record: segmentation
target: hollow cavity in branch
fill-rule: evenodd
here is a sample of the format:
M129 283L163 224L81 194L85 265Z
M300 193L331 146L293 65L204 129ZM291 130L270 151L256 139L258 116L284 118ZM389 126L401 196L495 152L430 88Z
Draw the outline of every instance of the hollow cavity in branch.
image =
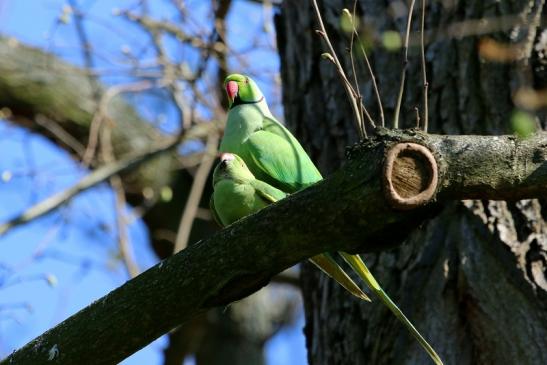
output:
M416 208L429 202L434 196L438 183L438 170L437 163L432 153L424 146L414 143L398 143L387 152L383 175L385 197L393 208L406 210Z

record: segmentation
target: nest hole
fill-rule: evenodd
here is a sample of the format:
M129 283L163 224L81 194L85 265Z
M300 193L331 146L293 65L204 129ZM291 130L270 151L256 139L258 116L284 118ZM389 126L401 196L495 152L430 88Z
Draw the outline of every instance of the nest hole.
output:
M425 204L432 199L436 190L438 181L438 172L436 160L430 150L421 145L413 143L399 143L392 147L387 154L384 169L384 178L386 198L394 208L405 209L412 209Z

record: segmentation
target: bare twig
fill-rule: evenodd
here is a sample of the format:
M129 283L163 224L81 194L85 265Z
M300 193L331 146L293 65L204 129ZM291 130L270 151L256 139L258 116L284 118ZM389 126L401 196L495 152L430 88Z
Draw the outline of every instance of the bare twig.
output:
M211 213L211 212L209 209L198 207L196 211L195 217L201 219L201 220L210 221L213 219Z
M376 98L380 113L380 117L382 126L385 126L385 120L383 107L379 91L379 88L377 84L376 78L373 71L360 38L357 34L359 45L364 56L365 60L373 85L373 89L375 93ZM374 124L371 119L370 121L373 125L374 128Z
M127 233L127 221L125 212L126 206L125 191L123 187L122 178L118 175L114 175L109 180L112 188L115 194L115 211L118 239L118 245L120 254L130 278L136 277L141 272L135 261L133 253L132 246ZM112 125L108 125L101 133L101 150L103 159L105 163L112 163L116 162L113 150L112 139Z
M170 97L177 109L179 116L179 121L180 131L190 128L193 117L193 109L190 108L182 96L182 90L178 82L179 77L184 79L192 84L195 84L196 79L200 77L206 64L207 57L212 48L203 48L207 51L200 63L200 68L197 73L185 74L184 68L178 66L170 61L162 41L161 36L162 32L169 32L165 27L171 27L174 29L178 29L175 25L167 23L159 23L146 16L141 16L131 15L127 11L128 19L136 21L139 24L148 32L151 38L153 46L157 54L157 62L162 68L162 83L166 84ZM200 40L199 37L193 37L196 41ZM179 38L180 42L185 42L184 40Z
M421 23L420 27L421 39L421 61L422 65L423 87L423 99L424 119L424 131L427 132L428 128L428 90L429 84L427 80L426 68L425 49L424 35L425 21L425 9L426 1L422 0L421 5L422 9L421 16ZM418 122L419 125L419 119Z
M218 43L224 44L224 51L215 53L218 65L217 76L217 81L218 85L222 85L228 73L228 54L226 45L227 39L227 31L226 18L231 7L232 0L222 0L212 2L216 5L214 11L214 30L213 35L217 35ZM228 104L227 94L221 91L218 98L221 106L227 106ZM217 88L217 93L221 89ZM212 42L216 40L211 39Z
M85 147L80 142L64 129L63 129L61 125L55 121L48 118L41 114L35 115L34 121L39 125L46 129L62 143L69 147L71 149L80 157L84 155Z
M356 29L354 20L356 16L356 6L357 2L355 0L354 5L352 23L353 29L353 33L357 37L359 46L363 55L373 86L373 90L374 90L380 114L380 118L382 127L385 127L385 120L383 106L380 95L379 89L376 78L374 73L365 49L362 42L359 34ZM353 35L352 36L352 42L353 40Z
M370 118L370 116L365 108L360 105L357 94L353 88L353 87L343 72L343 70L337 67L334 59L330 53L323 53L322 56L325 59L333 63L338 74L342 82L345 86L352 104L352 108L355 104L356 111L354 108L354 115L356 115L355 123L358 131L362 139L367 137L367 133L362 122L362 117L360 112L363 111L368 118ZM324 37L322 31L317 30L316 32L321 36Z
M82 157L82 163L84 167L88 167L94 156L97 135L103 120L106 114L105 105L111 98L103 98L104 95L108 96L108 93L104 94L95 75L89 72L88 77L89 83L92 90L92 96L95 106L95 113L89 129L89 140L88 145ZM84 18L82 13L78 8L78 3L74 0L69 0L69 3L74 13L76 31L82 46L82 52L85 68L90 71L94 69L93 55L91 51L91 44L88 39L83 23Z
M174 254L187 247L188 240L191 230L203 192L208 176L214 162L219 138L218 133L211 133L208 138L205 152L203 155L201 163L196 173L184 210L179 227L175 243Z
M354 30L351 35L349 52L354 82L354 89L357 95L356 96L359 103L359 107L361 118L365 117L364 116L364 107L362 103L362 96L360 90L355 64L353 53L353 49L355 36L357 32L355 30L355 26L353 22L355 14L355 8L356 2L355 0L353 11L353 18L347 9L343 9L343 11L350 20L352 24Z
M357 127L361 138L366 138L366 133L361 115L356 93L351 84L347 78L326 31L316 0L313 0L312 3L320 26L321 30L317 32L326 42L329 50L330 59L334 64L341 79L350 101L356 120ZM362 110L366 112L366 108Z
M79 8L75 0L69 0L70 8L71 6L74 16L74 24L76 28L77 35L82 45L82 54L84 62L85 68L90 71L94 69L94 64L93 60L92 47L84 27L83 22L84 18L82 13ZM92 89L93 94L93 98L97 103L100 99L101 95L101 89L98 81L96 77L91 72L88 75L89 82Z
M126 18L139 24L144 28L150 31L159 32L165 32L170 34L177 38L181 42L192 46L199 49L211 49L216 52L226 52L226 46L220 42L208 43L203 41L201 38L194 36L188 34L174 24L169 22L155 20L148 16L141 16L127 11L125 11L120 14Z
M531 8L534 6L534 2L529 2L530 11L525 10L525 11L522 15L523 20L523 24L527 24L527 33L522 45L521 59L526 66L531 58L534 43L538 29L540 29L543 10L545 4L545 0L539 0L537 4L535 11ZM529 11L530 15L528 17L527 14ZM529 19L529 23L527 23L527 18Z
M405 40L403 48L403 63L401 73L401 80L399 92L396 105L393 124L393 128L397 129L399 126L399 118L405 84L405 80L408 63L408 48L410 33L411 24L413 11L415 0L412 0L410 4L407 23L405 36Z
M273 20L273 5L271 0L263 0L262 13L264 21L264 25L263 28L266 33L272 33L273 29L274 29Z
M115 193L115 198L116 222L118 234L118 245L121 257L129 275L132 278L136 277L141 272L134 258L134 255L127 231L127 218L124 212L127 206L125 195L125 191L123 187L122 181L119 175L117 175L110 178L110 184Z
M90 166L94 158L98 142L100 130L103 122L108 116L108 105L113 98L119 94L126 92L133 92L142 91L154 87L153 83L147 80L125 85L117 85L110 88L100 97L99 104L91 122L89 134L89 141L82 158L82 163L84 167Z
M150 150L129 156L111 164L107 164L97 169L83 178L77 183L69 188L46 199L29 208L19 215L0 225L0 236L4 234L12 228L29 222L46 214L51 212L60 206L67 203L78 194L107 180L113 176L133 169L150 160L162 154L172 150L181 143L181 138L179 137L174 140L164 145L158 146Z

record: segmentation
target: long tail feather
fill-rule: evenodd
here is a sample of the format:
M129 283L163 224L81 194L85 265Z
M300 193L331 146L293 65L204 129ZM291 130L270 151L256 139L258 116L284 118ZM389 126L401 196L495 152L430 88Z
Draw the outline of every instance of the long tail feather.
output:
M332 278L342 286L349 292L360 299L371 302L370 298L359 288L359 287L346 273L337 263L330 255L325 253L325 254L316 255L308 260L311 262L327 275Z
M345 260L353 269L365 282L394 314L407 328L411 333L415 337L437 365L443 365L441 358L418 331L410 321L382 289L359 255L351 255L347 253L341 252L340 253Z

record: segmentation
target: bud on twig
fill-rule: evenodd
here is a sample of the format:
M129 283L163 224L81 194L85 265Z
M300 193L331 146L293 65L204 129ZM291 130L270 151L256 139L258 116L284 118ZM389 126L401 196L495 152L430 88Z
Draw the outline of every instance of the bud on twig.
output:
M322 53L321 56L324 59L331 61L333 63L335 63L335 61L333 57L330 53Z

